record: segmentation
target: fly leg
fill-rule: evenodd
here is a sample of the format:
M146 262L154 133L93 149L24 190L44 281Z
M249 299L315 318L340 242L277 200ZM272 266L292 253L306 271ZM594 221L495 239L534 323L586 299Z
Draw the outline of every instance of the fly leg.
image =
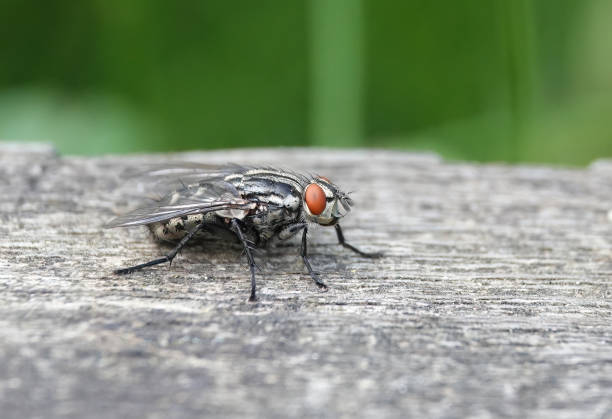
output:
M243 245L249 266L250 271L251 275L251 293L249 299L250 302L256 301L256 289L255 270L256 266L251 250L248 240L244 236L237 219L232 219L231 224L235 231L234 231Z
M310 264L307 252L307 230L308 230L306 225L304 225L303 229L302 242L300 252L304 263L311 277L317 285L322 289L327 290L328 286L323 282L319 278L319 273L313 270Z
M384 256L381 252L367 253L360 250L348 243L346 243L342 230L339 224L335 224L335 228L340 246L341 245L364 257L371 258L376 258Z
M295 223L297 224L292 224L287 226L281 230L278 234L278 238L281 240L287 240L287 239L292 237L307 226L307 223Z
M196 233L204 227L204 223L198 225L191 231L187 235L182 238L176 247L165 256L161 258L157 259L141 264L126 268L120 269L114 271L115 274L129 274L146 267L152 266L163 263L169 262L171 266L172 261L177 254Z

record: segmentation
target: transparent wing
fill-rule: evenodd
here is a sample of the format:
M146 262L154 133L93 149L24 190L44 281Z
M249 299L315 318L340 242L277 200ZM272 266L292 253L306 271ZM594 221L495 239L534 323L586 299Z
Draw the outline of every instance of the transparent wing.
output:
M246 172L249 168L235 164L215 165L192 162L170 162L161 164L153 164L129 169L123 173L123 177L127 179L136 179L142 182L147 183L149 187L162 195L169 192L191 184L222 181L227 175L235 173L238 174Z
M155 202L151 205L137 209L127 214L118 217L106 224L106 228L123 227L150 224L156 222L163 221L173 218L187 215L217 212L221 215L239 218L244 217L255 204L242 198L237 190L231 183L220 180L200 180L199 182L187 185L182 181L182 187L168 194L160 200Z
M194 162L181 162L169 162L161 164L152 164L145 167L138 172L142 175L151 176L173 177L186 175L195 176L199 175L206 178L224 176L233 173L242 173L248 169L247 167L233 163L221 165L206 164Z

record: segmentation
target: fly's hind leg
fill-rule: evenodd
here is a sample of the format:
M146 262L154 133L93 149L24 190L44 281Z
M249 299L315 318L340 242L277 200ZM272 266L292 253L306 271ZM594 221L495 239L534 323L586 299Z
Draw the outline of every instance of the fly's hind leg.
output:
M256 301L256 288L255 271L256 265L252 254L252 250L248 240L245 237L242 231L238 220L234 218L230 221L234 231L243 245L249 266L250 271L251 275L251 291L249 301L253 302Z
M341 228L339 224L335 224L335 228L340 246L341 245L364 257L371 258L378 258L383 256L383 254L379 252L371 253L364 252L358 249L352 245L346 242Z
M163 263L168 262L171 264L173 259L178 253L195 234L199 231L204 228L204 223L199 224L185 236L181 239L177 246L165 256L161 258L157 259L141 264L126 268L120 269L114 271L115 274L129 274L146 267L152 266Z

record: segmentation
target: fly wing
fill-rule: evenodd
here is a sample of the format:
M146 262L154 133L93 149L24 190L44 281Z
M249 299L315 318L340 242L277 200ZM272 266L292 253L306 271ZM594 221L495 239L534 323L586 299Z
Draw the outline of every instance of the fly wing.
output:
M134 179L146 183L150 187L162 195L188 185L199 183L224 181L223 180L228 174L240 174L245 172L249 169L244 166L233 164L217 165L192 162L179 161L177 162L169 162L161 164L152 164L137 168L130 168L123 173L123 177L127 179Z
M114 219L107 224L107 228L134 226L149 224L187 215L216 212L220 215L240 219L247 215L248 211L254 208L256 204L242 198L237 190L231 183L219 180L204 181L186 186L166 195L165 197L151 205L137 209L129 213Z
M171 177L196 176L200 176L203 178L210 178L221 177L233 173L242 173L248 169L247 167L232 163L220 165L183 161L176 162L168 162L161 164L152 164L147 166L139 171L139 175Z

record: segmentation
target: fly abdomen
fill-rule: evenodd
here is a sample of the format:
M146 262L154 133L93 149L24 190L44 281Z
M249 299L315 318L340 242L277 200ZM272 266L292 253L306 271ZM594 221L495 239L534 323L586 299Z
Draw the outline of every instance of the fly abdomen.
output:
M178 240L184 237L198 225L205 221L205 214L194 214L170 219L165 221L153 223L148 225L151 232L157 240L166 241L171 241Z

